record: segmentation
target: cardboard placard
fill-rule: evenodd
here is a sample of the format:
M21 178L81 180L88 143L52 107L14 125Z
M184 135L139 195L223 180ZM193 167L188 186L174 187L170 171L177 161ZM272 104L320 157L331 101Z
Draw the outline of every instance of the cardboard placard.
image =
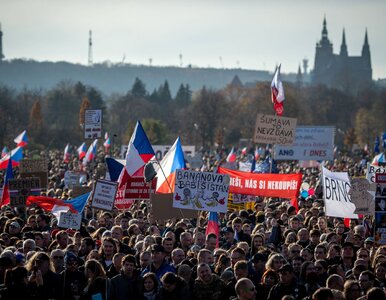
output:
M386 244L386 174L376 174L375 179L376 183L375 202L375 241L378 245L382 245Z
M172 207L173 199L173 194L152 194L150 198L152 203L152 211L153 215L156 220L165 220L175 218L197 218L197 212L193 210L180 209Z
M118 183L104 180L97 180L97 181L94 188L91 206L98 209L110 211L112 210L114 205L115 197L117 191Z
M75 214L70 212L60 212L58 223L58 227L64 228L68 228L75 229L79 230L81 226L82 214L76 213Z
M86 181L87 183L87 174L83 172L66 171L64 175L64 181L65 187L72 188L75 186L80 186L81 179Z
M14 179L9 179L10 204L12 206L26 206L26 199L30 196L35 196L40 195L41 190L40 185L40 179L36 177L32 177L28 178Z
M20 176L23 178L33 177L37 177L40 178L40 188L45 189L47 189L48 181L48 167L47 160L45 159L22 159L19 164Z
M256 119L256 123L254 139L254 143L272 144L287 145L292 145L294 141L295 137L295 132L297 120L296 118L288 118L277 116L272 115L258 114Z
M87 139L94 139L101 138L102 136L102 110L85 110L85 116L84 121L85 119L84 130L84 138Z

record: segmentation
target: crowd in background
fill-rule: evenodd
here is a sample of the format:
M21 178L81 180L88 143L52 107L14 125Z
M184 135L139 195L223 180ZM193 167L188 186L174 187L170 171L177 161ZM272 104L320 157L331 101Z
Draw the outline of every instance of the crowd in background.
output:
M306 198L298 197L298 212L287 199L257 196L252 209L230 210L225 214L219 214L220 237L213 234L206 235L207 213L202 211L197 219L181 219L159 220L154 218L150 200L136 201L129 210L98 211L87 206L84 212L80 230L58 228L58 221L52 214L36 206L14 208L2 206L0 216L0 267L1 299L148 299L206 299L318 299L385 299L386 271L386 246L376 245L374 240L373 218L368 217L345 224L344 219L325 217L322 192L320 185L320 171L318 167L304 168L297 163L281 163L276 165L280 173L302 173L304 181L315 190L315 194ZM68 165L62 162L63 153L53 151L48 153L49 177L47 195L63 199L72 198L72 191L64 186L64 173L68 170L78 170L82 167L75 157ZM350 176L364 176L365 164L347 156L341 156L325 166L334 171L348 172ZM93 166L85 170L88 174L86 185L92 185L92 179L103 177L106 172L103 155L99 155ZM203 160L204 170L213 170L219 163L218 156L205 153Z

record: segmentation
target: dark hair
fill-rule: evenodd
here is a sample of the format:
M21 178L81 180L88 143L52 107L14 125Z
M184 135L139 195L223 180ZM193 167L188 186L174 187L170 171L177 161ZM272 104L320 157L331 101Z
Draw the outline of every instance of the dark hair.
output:
M125 255L122 259L122 266L125 262L129 262L134 264L135 266L136 264L136 260L135 256L131 255L132 254L129 254Z
M156 291L158 290L158 286L159 284L156 276L155 273L151 272L147 272L149 273L146 273L143 277L142 283L143 282L148 278L152 280L154 284L154 290Z
M176 284L178 281L178 276L175 274L171 272L168 272L166 273L162 276L161 281L164 284Z
M313 295L312 296L312 300L321 300L334 299L334 296L330 288L322 287L315 291Z
M5 285L7 288L11 288L15 286L17 286L21 283L24 283L24 278L28 277L28 270L24 267L20 266L14 267L16 268L6 270L4 281Z
M366 296L368 297L365 299L370 300L382 300L386 298L385 295L384 291L380 288L378 287L374 287L368 290Z

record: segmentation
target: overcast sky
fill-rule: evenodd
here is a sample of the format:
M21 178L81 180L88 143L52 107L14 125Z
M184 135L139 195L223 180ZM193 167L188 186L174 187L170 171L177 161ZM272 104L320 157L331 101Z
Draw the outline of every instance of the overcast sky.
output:
M203 67L257 69L273 71L276 63L282 63L282 73L295 72L303 58L308 58L310 67L313 68L316 42L320 39L323 18L326 14L329 37L334 46L334 53L339 52L343 28L345 28L349 55L360 56L364 39L365 29L368 29L374 79L386 78L386 1L382 0L192 0L70 0L63 1L53 0L0 0L0 20L3 32L3 51L7 59L20 58L28 58L43 61L65 61L86 64L88 52L88 32L91 28L93 35L93 62L109 61L148 65L150 57L154 65L180 65L180 54L182 54L182 64Z

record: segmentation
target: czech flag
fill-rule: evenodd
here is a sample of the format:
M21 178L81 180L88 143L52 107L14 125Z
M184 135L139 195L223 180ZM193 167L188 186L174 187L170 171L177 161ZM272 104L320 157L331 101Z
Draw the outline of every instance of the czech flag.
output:
M4 146L1 153L1 158L5 157L9 152L8 148L5 146Z
M22 147L18 147L14 149L9 153L7 154L1 159L0 160L0 169L4 169L7 168L9 160L10 160L11 157L12 165L12 167L15 167L19 165L19 162L23 157Z
M129 142L127 151L126 156L126 171L131 177L136 176L143 176L143 170L145 165L155 154L150 142L140 122L141 121L137 121L134 131Z
M97 153L97 147L98 139L95 139L91 145L89 147L85 156L85 159L83 161L83 165L86 165L87 163L92 161L96 157Z
M173 193L174 189L175 181L175 171L178 169L184 169L186 168L183 150L180 142L180 138L178 137L173 145L166 154L160 163L160 167L158 168L156 178L157 176L157 182L156 193Z
M381 153L377 155L373 158L373 160L371 164L374 165L378 166L381 163L386 163L385 153Z
M208 221L206 229L206 236L208 236L210 234L215 234L217 238L216 241L216 248L220 247L219 246L219 227L218 216L217 212L209 212L208 217Z
M13 177L12 164L12 159L11 157L8 161L8 163L6 171L4 180L3 191L1 199L1 206L6 205L8 205L10 202L10 196L8 182L10 178L11 180L14 176Z
M241 153L244 157L247 153L247 147L245 147L241 150Z
M273 79L271 83L271 96L272 102L274 105L274 109L276 113L278 116L282 116L284 110L283 107L283 102L285 98L283 85L280 78L280 71L281 65L280 65L276 68Z
M104 144L103 144L105 149L105 153L108 153L111 146L111 142L107 131L105 134L105 139Z
M26 132L26 130L25 130L15 138L14 141L17 145L17 146L22 147L26 146L28 143L28 138Z
M234 150L234 147L232 147L231 151L228 155L226 159L226 162L231 163L236 162L236 154Z
M79 146L77 150L78 154L80 160L84 158L86 154L86 144L84 142L80 145L82 146Z
M71 155L69 149L70 149L70 145L68 144L67 144L64 150L63 161L63 162L68 163L70 162Z

